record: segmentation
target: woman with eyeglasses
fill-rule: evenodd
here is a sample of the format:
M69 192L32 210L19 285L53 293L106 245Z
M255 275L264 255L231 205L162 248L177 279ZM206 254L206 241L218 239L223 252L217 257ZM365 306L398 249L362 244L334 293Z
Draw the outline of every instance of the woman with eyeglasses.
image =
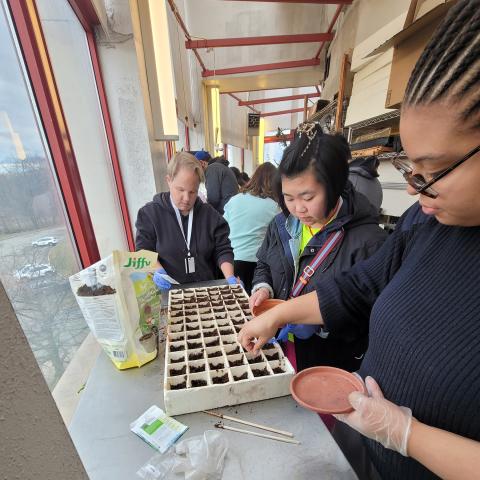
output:
M480 1L464 0L453 6L422 54L410 78L402 107L400 134L408 160L394 162L408 181L408 193L419 194L419 201L402 216L395 231L373 256L332 280L317 285L316 291L280 305L248 323L238 336L248 350L257 350L285 323L319 324L333 335L369 331L370 342L359 373L365 379L368 395L353 392L349 398L354 412L338 417L336 437L360 478L407 479L471 479L480 477L480 296L478 289L480 268Z

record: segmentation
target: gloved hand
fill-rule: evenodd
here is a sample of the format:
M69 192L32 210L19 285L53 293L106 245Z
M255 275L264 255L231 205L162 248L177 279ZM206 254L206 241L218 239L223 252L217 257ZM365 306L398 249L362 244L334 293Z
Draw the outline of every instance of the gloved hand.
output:
M288 338L288 334L291 333L296 337L300 339L307 339L316 333L319 329L319 325L296 324L296 325L287 324L286 326L282 328L277 338L278 341L286 341Z
M161 274L167 274L166 270L164 268L160 268L155 271L153 278L153 280L156 286L161 290L168 290L172 287L171 283L162 277Z
M333 415L339 420L344 422L362 434L380 443L386 448L391 449L396 451L404 456L408 456L407 448L408 440L411 431L412 413L410 409L406 407L400 407L385 399L381 390L376 381L371 377L367 377L365 383L370 396L367 396L359 392L352 392L349 396L350 403L355 410L349 414Z
M228 284L230 285L234 285L238 284L242 285L243 288L243 282L233 275L231 275L226 279Z
M288 324L281 328L281 329L279 333L276 338L277 341L287 341L288 339L288 334L293 332L295 327L295 325Z

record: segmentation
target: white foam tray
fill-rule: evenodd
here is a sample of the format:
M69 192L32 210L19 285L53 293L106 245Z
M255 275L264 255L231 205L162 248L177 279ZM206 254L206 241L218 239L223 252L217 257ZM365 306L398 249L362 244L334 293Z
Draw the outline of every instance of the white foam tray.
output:
M282 396L290 395L289 386L294 370L278 345L266 346L259 355L254 357L251 353L245 351L237 341L237 332L243 323L252 318L248 306L248 298L244 290L239 286L221 286L169 291L169 299L167 337L165 355L164 396L165 411L169 415L177 415ZM227 383L215 383L215 379L227 375L228 379ZM267 376L254 376L260 371L267 371ZM232 366L231 362L240 362L241 366ZM198 382L205 382L204 386L194 386ZM202 366L204 370L200 372L194 371ZM246 379L237 379L246 374Z

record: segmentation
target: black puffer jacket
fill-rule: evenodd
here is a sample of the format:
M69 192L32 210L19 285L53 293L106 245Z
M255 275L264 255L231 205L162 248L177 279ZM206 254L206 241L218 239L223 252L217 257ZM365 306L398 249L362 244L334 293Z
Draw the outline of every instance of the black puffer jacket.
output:
M217 268L224 262L229 262L233 264L233 252L229 239L229 228L227 223L220 214L209 205L204 203L197 198L194 208L191 242L191 254L195 259L195 273L186 274L184 261L187 254L187 248L174 211L170 201L170 195L167 191L155 195L153 201L148 203L139 210L136 223L136 250L145 249L157 252L161 264L167 272L171 276L182 284L186 283L212 280L216 278ZM184 229L188 228L185 221Z
M285 227L286 223L295 231L298 239L302 230L298 220L290 216L286 222L283 214L279 214L269 225L264 242L257 253L258 261L253 280L254 289L262 284L271 286L275 298L288 299L296 277L310 263L330 233L343 228L345 233L342 242L332 251L324 262L316 271L309 283L303 288L302 295L315 290L314 284L348 269L354 264L369 257L381 246L388 234L378 226L378 217L373 206L349 184L342 195L343 204L337 217L325 230L315 235L310 241L299 258L297 253L298 264L296 273L294 257L290 251L289 242L295 243L292 230L289 234ZM357 338L353 335L349 337L335 338L331 334L325 340L316 334L306 340L295 339L298 371L316 365L330 365L354 371L359 368L361 361L357 359L365 352L369 338ZM279 231L278 224L283 225L283 233Z

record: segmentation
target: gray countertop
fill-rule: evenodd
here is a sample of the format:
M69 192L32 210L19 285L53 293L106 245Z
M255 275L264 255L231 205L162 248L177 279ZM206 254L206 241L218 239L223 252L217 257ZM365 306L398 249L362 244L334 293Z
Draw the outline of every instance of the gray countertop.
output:
M141 368L119 371L105 354L101 353L92 371L69 429L73 440L90 478L94 480L133 480L138 478L135 473L156 451L130 431L129 424L153 404L163 408L163 393L164 349L162 343L158 358ZM268 480L321 479L353 480L357 478L344 456L317 415L298 406L291 397L278 398L218 409L222 413L293 432L302 445L293 445L247 435L225 431L229 444L223 476L225 480L257 479ZM174 417L189 427L181 439L201 434L208 429L213 429L217 419L202 413L195 413ZM231 426L244 428L237 424Z

